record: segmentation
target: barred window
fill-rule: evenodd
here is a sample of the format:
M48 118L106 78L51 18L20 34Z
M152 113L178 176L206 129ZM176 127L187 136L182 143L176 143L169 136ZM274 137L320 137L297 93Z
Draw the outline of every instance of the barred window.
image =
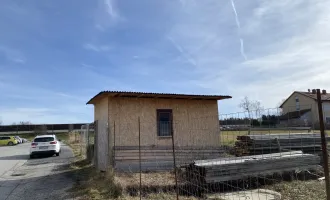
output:
M172 110L170 109L157 109L157 135L161 137L172 136L172 118L173 120L172 114Z

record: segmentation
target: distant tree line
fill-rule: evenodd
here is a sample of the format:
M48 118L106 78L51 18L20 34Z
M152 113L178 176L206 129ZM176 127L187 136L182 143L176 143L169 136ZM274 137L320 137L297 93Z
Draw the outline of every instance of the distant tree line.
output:
M279 124L279 116L277 115L262 115L261 119L251 119L246 117L244 118L230 118L219 120L219 122L221 126L231 125L242 125L261 126L277 126L275 125Z
M0 125L0 132L10 132L29 131L33 131L36 133L42 133L53 130L68 130L81 129L81 126L87 124L85 123L81 123L77 124L25 124L5 125Z

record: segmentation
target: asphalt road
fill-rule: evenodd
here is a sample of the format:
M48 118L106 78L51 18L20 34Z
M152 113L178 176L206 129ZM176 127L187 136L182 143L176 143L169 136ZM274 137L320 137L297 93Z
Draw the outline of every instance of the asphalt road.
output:
M62 151L60 155L61 156L41 157L33 159L29 159L29 151L30 143L13 146L0 146L0 200L39 200L50 199L54 200L59 199L72 199L66 190L71 189L73 182L70 171L68 170L69 164L73 159L73 151L67 146L62 144Z

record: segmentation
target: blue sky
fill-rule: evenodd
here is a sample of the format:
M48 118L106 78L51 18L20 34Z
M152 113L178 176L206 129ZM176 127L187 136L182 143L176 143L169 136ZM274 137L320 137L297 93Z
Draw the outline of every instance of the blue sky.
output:
M84 104L101 90L117 90L134 91L232 95L233 99L219 102L220 113L229 113L241 111L237 106L244 95L259 101L267 108L277 106L280 100L287 97L293 90L306 90L310 88L327 88L330 83L329 57L330 49L329 31L330 3L325 0L306 1L302 0L282 0L272 1L250 0L136 0L107 0L89 1L85 0L57 1L50 0L36 1L0 0L0 119L6 124L19 121L30 121L34 123L57 123L88 122L93 120L93 107Z

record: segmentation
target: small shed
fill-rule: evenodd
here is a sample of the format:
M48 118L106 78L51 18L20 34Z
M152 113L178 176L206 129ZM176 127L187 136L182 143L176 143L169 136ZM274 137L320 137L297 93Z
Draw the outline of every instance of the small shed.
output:
M160 93L133 92L113 91L102 91L86 103L94 105L94 117L96 124L96 138L97 164L99 169L105 169L109 165L116 165L126 161L132 163L138 159L138 149L142 150L144 161L148 162L153 161L157 158L165 162L170 158L172 147L172 135L173 137L174 145L177 150L181 149L187 152L201 152L204 148L213 149L219 148L220 144L220 134L218 108L218 100L228 99L232 96L220 95L199 95ZM182 158L188 158L183 153ZM192 153L193 159L197 159Z

